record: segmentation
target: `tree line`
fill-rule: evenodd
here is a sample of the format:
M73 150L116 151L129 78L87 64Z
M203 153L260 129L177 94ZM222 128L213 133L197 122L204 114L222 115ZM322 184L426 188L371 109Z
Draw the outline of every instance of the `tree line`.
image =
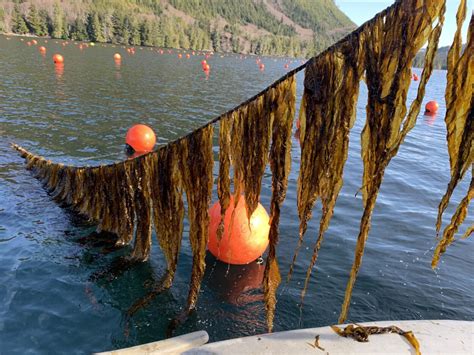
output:
M179 17L164 15L162 6L159 2L148 0L136 0L132 12L130 7L122 6L123 1L115 1L112 6L105 0L93 2L86 11L77 12L64 10L68 5L67 1L62 3L54 2L52 9L39 8L31 1L29 5L18 0L10 3L15 5L6 11L6 6L0 7L0 32L41 36L49 36L53 38L131 45L136 45L201 50L212 50L218 52L247 52L260 55L287 55L296 57L311 56L323 49L330 44L330 39L319 36L311 41L302 41L296 35L293 28L283 24L272 16L265 17L262 7L252 2L243 2L246 6L231 5L232 1L208 1L210 5L206 12L199 14L190 7L188 0L170 0L179 9L188 11L194 16L194 21L185 21ZM256 23L263 28L274 31L258 37L250 37L240 31L239 23ZM229 21L223 28L216 25L213 16L221 16Z

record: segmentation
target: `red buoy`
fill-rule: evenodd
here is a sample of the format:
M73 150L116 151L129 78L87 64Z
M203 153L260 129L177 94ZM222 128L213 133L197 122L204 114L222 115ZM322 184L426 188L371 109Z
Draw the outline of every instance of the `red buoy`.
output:
M152 151L155 145L156 141L156 137L152 129L144 124L138 124L131 127L128 131L126 135L126 143L130 146L137 152L145 152Z
M55 64L60 64L64 62L64 59L62 55L58 54L54 54L53 56L53 60Z
M426 104L425 108L426 112L432 113L436 113L438 111L439 107L438 103L435 101L430 101Z
M259 66L259 67L262 72L265 68L265 66L262 62Z
M263 206L260 203L250 218L250 229L246 210L244 197L241 195L234 214L234 219L232 222L232 215L234 211L234 199L231 195L230 203L224 217L224 232L219 243L217 236L217 230L221 220L221 208L218 201L211 207L209 212L210 216L208 249L217 259L230 264L247 264L255 260L264 253L269 243L268 236L270 227L269 224L269 217Z
M114 60L119 61L121 60L121 55L119 53L115 53L114 56Z
M284 66L285 69L288 69L289 68L289 64L287 62Z
M413 75L413 79L414 81L418 81L419 79L418 75L415 73Z

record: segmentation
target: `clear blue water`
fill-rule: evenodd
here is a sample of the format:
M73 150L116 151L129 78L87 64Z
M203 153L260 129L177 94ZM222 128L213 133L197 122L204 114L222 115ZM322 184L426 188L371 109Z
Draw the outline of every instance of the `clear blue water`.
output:
M9 147L10 142L19 143L34 152L64 163L94 165L123 159L124 136L129 126L139 122L152 125L162 143L179 137L256 93L285 73L283 59L264 58L265 72L259 72L253 57L243 60L236 56L210 58L211 74L207 81L200 67L201 56L178 60L177 55L162 55L148 49L138 49L135 56L128 56L124 49L99 46L81 51L74 44L64 47L51 41L46 45L48 52L44 59L34 47L29 47L18 38L7 39L0 36L0 287L0 354L57 353L89 353L164 339L168 322L185 304L191 265L191 256L186 227L178 273L173 287L136 314L127 327L124 313L140 297L146 294L165 269L165 263L155 242L150 261L120 274L106 273L113 261L128 250L109 253L90 236L95 229L57 206L25 168L23 161ZM444 123L444 99L445 71L435 71L427 89L426 100L435 99L441 104L437 117L420 116L417 124L387 170L374 215L362 267L354 291L348 321L412 319L451 319L474 320L473 242L469 240L457 240L443 257L438 270L431 270L430 263L435 243L434 227L438 203L445 189L449 176ZM337 321L350 268L361 214L361 197L355 195L361 184L360 133L364 122L366 89L362 86L357 121L351 135L350 152L344 175L345 181L301 313L297 305L317 230L319 213L317 204L291 283L280 286L275 325L275 331L332 324ZM253 263L244 267L228 267L209 258L197 311L175 334L204 329L213 341L265 332L265 313L259 283L264 267ZM283 274L287 272L297 240L296 189L300 151L295 137L292 150L293 162L288 194L282 211L281 238L278 254ZM265 176L261 201L268 210L271 189L270 174ZM51 57L57 51L65 56L64 72L55 70ZM466 180L452 198L457 203L467 188ZM116 51L123 53L122 63L118 68L111 58ZM298 93L300 98L303 76L299 74ZM409 97L413 97L418 84L413 82ZM446 222L454 208L454 203L449 206ZM472 213L466 222L473 223Z

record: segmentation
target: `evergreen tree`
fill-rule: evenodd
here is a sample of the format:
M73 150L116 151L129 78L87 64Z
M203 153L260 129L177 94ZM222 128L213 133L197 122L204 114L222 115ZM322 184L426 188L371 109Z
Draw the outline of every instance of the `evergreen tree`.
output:
M48 13L45 9L42 9L38 11L39 25L40 29L38 35L43 36L49 35L51 31L50 28L50 24L51 20Z
M0 32L6 32L5 24L4 19L5 15L4 10L1 6L0 8Z
M140 45L141 43L140 28L138 24L134 18L133 18L128 21L129 36L129 44L132 45Z
M79 41L84 41L89 39L89 37L87 31L86 25L80 18L76 18L72 25L71 26L70 34L69 34L71 39Z
M24 18L20 12L20 9L18 4L16 4L13 9L12 18L12 30L14 33L21 34L25 34L29 32L27 25Z
M62 38L65 33L65 28L64 15L62 10L58 3L55 3L53 9L53 17L51 23L51 36L54 38Z
M27 17L27 25L30 33L32 33L38 35L44 35L40 33L42 29L41 27L39 15L34 4L31 4L29 9L29 13Z
M98 14L97 12L94 12L89 14L88 13L86 25L87 33L88 36L90 41L95 42L105 42L105 37L104 37L102 25Z

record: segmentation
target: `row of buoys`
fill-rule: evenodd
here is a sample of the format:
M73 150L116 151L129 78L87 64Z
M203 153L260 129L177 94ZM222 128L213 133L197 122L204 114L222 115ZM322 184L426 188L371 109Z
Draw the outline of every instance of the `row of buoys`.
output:
M229 206L224 216L224 226L223 233L220 240L219 240L217 231L221 221L221 208L219 202L214 203L209 210L210 220L208 230L209 235L208 248L211 253L219 260L231 264L247 264L254 261L264 253L269 243L268 237L270 228L269 223L269 217L264 207L259 203L249 220L247 216L244 196L242 195L235 207L234 197L231 195ZM152 151L156 143L156 137L154 132L149 126L142 124L136 124L130 128L127 132L125 140L127 146L131 148L130 154L133 157Z

